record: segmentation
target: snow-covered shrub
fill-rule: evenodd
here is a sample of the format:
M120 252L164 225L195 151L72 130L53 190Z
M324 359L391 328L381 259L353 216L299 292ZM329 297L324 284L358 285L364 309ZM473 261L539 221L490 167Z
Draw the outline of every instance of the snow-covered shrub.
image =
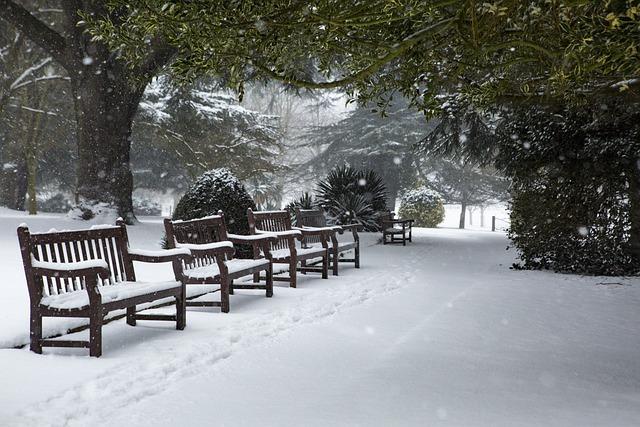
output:
M345 165L334 169L330 172L326 179L318 183L318 201L328 212L331 221L338 225L342 224L357 223L362 225L366 231L379 231L378 217L386 211L386 199L387 195L386 188L381 178L374 172L370 170L358 170Z
M607 275L637 274L640 270L640 259L638 255L640 231L640 175L638 157L640 150L640 112L623 106L599 105L593 108L567 109L549 112L539 108L529 108L524 112L511 118L499 129L500 147L499 164L512 179L511 223L509 236L518 250L522 262L516 268L541 269L588 274Z
M118 214L117 209L108 203L100 202L93 202L81 201L78 205L74 206L67 214L68 218L76 220L94 220L107 224L113 224L120 215Z
M72 207L71 203L63 193L56 193L56 194L47 198L37 201L37 206L39 211L43 212L58 213L65 213L69 211Z
M420 187L406 192L401 196L401 204L399 210L399 214L400 218L415 219L414 225L420 227L426 227L433 228L443 221L445 212L443 202L440 196L432 190L425 187Z
M162 215L162 208L160 204L152 200L144 198L133 198L133 207L135 215L150 216L158 216Z
M238 234L249 234L249 228L246 212L248 208L256 209L255 204L240 181L227 168L221 168L205 172L189 189L178 202L173 214L173 219L189 220L217 214L219 209L224 212L228 232ZM237 248L238 254L246 257L252 253L250 248Z

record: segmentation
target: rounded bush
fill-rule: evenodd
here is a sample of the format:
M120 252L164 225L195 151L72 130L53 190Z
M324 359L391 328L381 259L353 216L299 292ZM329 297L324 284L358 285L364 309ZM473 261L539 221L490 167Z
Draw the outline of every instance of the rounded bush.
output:
M418 227L424 227L433 228L443 221L445 212L443 202L439 195L433 191L425 187L422 187L405 192L401 198L401 203L399 211L400 218L415 219L414 225Z
M246 213L248 208L256 209L256 205L240 181L227 168L221 168L205 172L189 189L182 197L178 203L173 214L173 219L189 220L217 214L219 209L224 212L228 233L249 235L248 219ZM238 256L245 256L251 253L244 248L238 248Z

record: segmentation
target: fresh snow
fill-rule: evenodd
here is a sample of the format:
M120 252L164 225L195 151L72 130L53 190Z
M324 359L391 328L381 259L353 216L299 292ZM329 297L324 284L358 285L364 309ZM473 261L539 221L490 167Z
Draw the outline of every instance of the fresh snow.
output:
M108 269L108 264L103 260L99 259L89 260L74 262L65 262L65 263L45 261L40 261L35 259L32 254L31 259L31 265L35 268L40 268L58 271L67 271L80 270L94 268L103 268Z
M54 215L30 217L0 210L0 260L5 281L0 306L0 426L83 426L258 425L262 426L393 425L633 426L640 424L640 339L640 278L587 277L508 269L515 258L503 233L449 229L414 229L414 242L406 246L377 244L378 235L362 233L362 269L342 263L339 276L323 280L314 274L300 275L296 290L276 284L273 298L264 298L264 291L235 290L231 313L223 314L210 307L188 308L186 330L176 332L174 323L141 321L131 328L121 319L103 327L103 358L89 358L86 349L44 348L44 356L11 347L28 339L28 297L14 228L24 221L34 230L81 228L87 225ZM158 219L148 219L128 230L133 247L159 249L163 223ZM171 265L135 263L140 280L171 280ZM171 314L176 308L168 307L153 311ZM70 338L87 339L87 330Z
M152 250L135 248L128 248L127 252L132 255L142 256L147 257L161 257L165 256L186 255L191 255L190 249L183 247L179 248L169 249L156 250Z
M98 287L101 295L101 301L104 303L119 301L126 299L180 287L182 283L175 281L153 282L119 282L116 284ZM56 295L47 296L41 299L41 304L52 308L65 309L79 309L89 305L89 296L87 290L80 290Z

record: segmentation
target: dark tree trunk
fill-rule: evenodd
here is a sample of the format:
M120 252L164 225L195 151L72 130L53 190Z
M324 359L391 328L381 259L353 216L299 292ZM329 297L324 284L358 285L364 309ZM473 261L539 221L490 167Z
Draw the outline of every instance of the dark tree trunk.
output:
M27 179L28 175L26 154L22 151L19 156L16 163L15 184L14 192L11 205L9 207L12 209L21 211L25 209L26 196L28 183Z
M132 123L143 90L132 88L126 81L108 78L108 70L104 78L78 79L73 88L75 99L78 142L78 167L77 172L79 201L90 205L97 202L101 202L117 208L119 214L130 223L134 221L132 200L133 180L130 165L130 154Z
M630 249L635 258L640 261L640 159L636 159L629 169L629 192L630 224L630 238L629 236Z
M465 217L467 206L467 201L465 197L463 197L461 203L461 210L459 222L459 228L464 230L465 226Z
M130 139L133 119L145 85L161 67L169 61L175 51L161 40L150 40L147 57L134 69L130 70L100 43L93 40L79 23L79 10L94 16L106 16L108 12L104 2L95 0L66 0L59 5L66 17L64 36L53 29L33 15L19 3L11 0L0 0L1 18L14 25L29 38L54 57L68 72L73 90L77 124L78 145L77 194L78 201L90 205L99 201L117 209L118 213L130 223L134 221L132 202L133 181L130 166ZM129 80L130 75L137 78L136 85ZM118 22L117 13L126 12L122 10L110 17Z

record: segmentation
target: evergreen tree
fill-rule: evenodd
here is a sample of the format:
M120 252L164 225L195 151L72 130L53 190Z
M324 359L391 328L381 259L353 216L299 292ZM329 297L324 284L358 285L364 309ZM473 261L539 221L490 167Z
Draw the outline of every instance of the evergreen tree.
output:
M383 179L388 193L387 205L393 210L400 190L412 184L416 177L415 161L413 147L424 135L430 125L421 114L409 109L406 101L400 99L387 108L383 116L375 108L360 106L343 119L333 124L311 129L301 137L304 145L318 147L320 152L299 168L304 172L325 173L336 165L345 163L355 168L372 170Z

